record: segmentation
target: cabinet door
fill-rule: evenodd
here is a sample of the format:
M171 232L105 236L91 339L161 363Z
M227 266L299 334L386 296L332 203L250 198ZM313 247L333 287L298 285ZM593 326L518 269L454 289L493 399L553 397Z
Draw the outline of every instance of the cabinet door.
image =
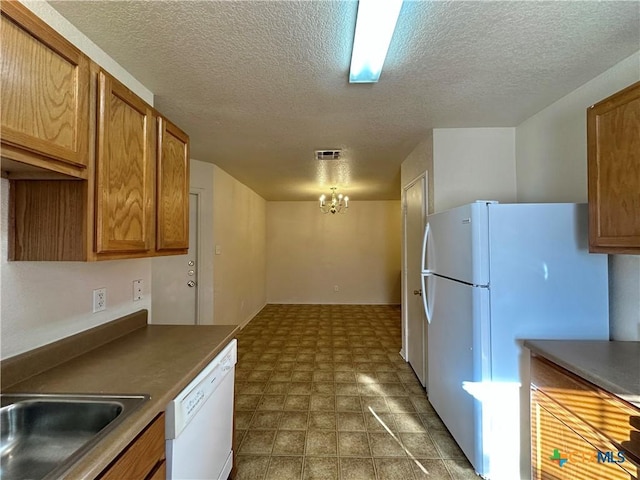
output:
M87 178L85 168L88 162L89 110L89 89L90 75L88 58L18 2L1 2L2 18L0 47L1 75L1 134L4 157L62 173Z
M160 413L145 429L98 478L102 480L120 480L124 479L137 480L142 480L156 478L165 478L160 476L166 469L164 464L165 452L165 422L164 413Z
M178 128L164 118L158 117L158 150L157 175L157 225L156 250L160 251L171 250L187 250L189 242L189 137Z
M589 108L587 113L589 205L589 225L590 251L605 253L640 253L640 81Z
M152 249L153 221L154 167L155 153L153 141L155 123L151 107L116 80L101 70L98 75L99 88L98 129L96 164L96 250L97 254L126 252L143 253Z
M601 438L598 434L581 425L580 419L571 415L538 391L532 389L532 479L537 480L629 480L637 478L637 471L635 466L619 455L619 449ZM598 451L602 452L599 459Z

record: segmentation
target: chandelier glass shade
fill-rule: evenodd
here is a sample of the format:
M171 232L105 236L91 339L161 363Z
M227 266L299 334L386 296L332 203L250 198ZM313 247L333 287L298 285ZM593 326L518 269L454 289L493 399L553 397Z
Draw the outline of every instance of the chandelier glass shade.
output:
M328 200L324 194L319 197L320 208L321 212L325 214L332 213L330 214L342 213L342 214L346 213L346 209L348 208L349 197L342 194L336 194L337 187L331 187L331 195Z

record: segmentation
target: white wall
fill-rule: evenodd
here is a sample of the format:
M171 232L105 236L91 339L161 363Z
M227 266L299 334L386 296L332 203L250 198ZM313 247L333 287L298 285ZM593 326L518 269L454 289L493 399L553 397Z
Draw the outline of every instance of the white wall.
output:
M213 225L214 245L219 247L220 253L214 255L213 273L214 277L214 323L219 324L246 324L266 303L266 201L261 197L218 167L214 165L214 198Z
M0 269L1 273L0 318L2 333L0 358L6 358L107 322L143 308L150 309L151 264L149 259L98 262L94 263L68 262L7 262L8 181L2 180L2 203L0 220L2 227ZM153 94L75 28L46 2L23 2L39 16L91 58L102 66L147 102L153 106ZM92 289L107 287L107 310L92 315ZM133 303L132 298L132 282L136 279L143 279L145 288L143 301Z
M267 202L267 298L269 303L350 304L400 304L401 238L401 210L399 201L351 201L346 214L321 214L317 202ZM336 284L339 289L338 293L333 290Z
M587 202L586 108L640 79L640 51L605 72L525 121L516 128L516 147L518 200L522 202ZM610 302L610 323L612 340L640 340L640 255L610 255L609 260Z
M433 212L434 196L433 191L434 187L433 174L433 130L430 130L426 138L416 146L412 152L408 156L401 165L401 187L403 189L418 177L428 171L428 212Z
M7 226L8 210L8 181L3 179L2 186L0 267L2 280L1 301L1 358L9 357L94 327L143 308L150 309L151 305L150 287L151 281L150 261L146 259L107 261L89 263L77 262L7 262L8 230ZM92 289L107 287L107 310L92 314ZM142 301L133 302L132 281L137 279L144 280L144 296Z
M480 199L487 200L497 200L501 202L516 202L515 133L515 128L447 128L433 130L433 211L441 211Z

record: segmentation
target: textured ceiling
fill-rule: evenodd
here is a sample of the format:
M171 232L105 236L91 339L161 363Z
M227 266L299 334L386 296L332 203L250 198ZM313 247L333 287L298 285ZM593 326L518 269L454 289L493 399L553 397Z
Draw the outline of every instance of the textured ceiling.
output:
M514 126L640 49L640 1L541 1L408 1L404 4L379 84L350 85L347 81L357 2L315 1L53 1L49 3L154 93L156 107L190 135L192 158L216 164L269 200L312 200L336 184L353 199L397 199L400 195L399 172L401 162L432 127ZM344 148L343 162L314 161L314 149Z

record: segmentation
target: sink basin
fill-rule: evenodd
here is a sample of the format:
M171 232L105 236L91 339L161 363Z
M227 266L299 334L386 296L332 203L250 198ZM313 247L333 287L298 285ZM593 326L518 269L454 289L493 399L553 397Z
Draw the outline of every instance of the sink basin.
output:
M123 421L131 413L150 397L146 395L71 395L49 394L2 394L0 398L0 421L1 425L0 446L0 479L43 479L56 478L76 461L110 431Z

